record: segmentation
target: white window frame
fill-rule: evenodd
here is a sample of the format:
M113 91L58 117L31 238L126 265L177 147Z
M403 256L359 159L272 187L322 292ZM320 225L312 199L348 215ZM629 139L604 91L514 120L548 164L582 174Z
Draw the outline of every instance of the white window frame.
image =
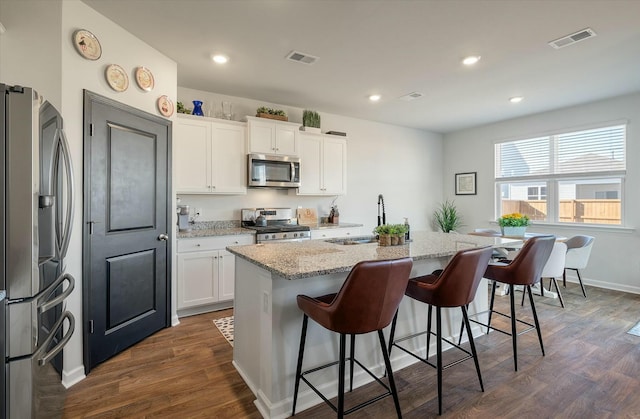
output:
M552 131L515 138L494 141L494 174L495 192L494 213L496 219L501 216L502 202L501 185L528 182L546 182L547 188L547 221L532 221L533 224L552 224L570 227L575 226L587 226L611 228L626 227L625 205L626 201L626 190L625 186L627 153L627 136L628 120L619 120L604 123ZM496 171L495 166L497 164L495 146L500 144L545 137L551 137L574 132L611 127L625 125L625 137L624 141L625 155L625 170L598 172L589 172L582 175L574 173L567 174L559 173L540 175L532 175L508 177L499 177L495 175ZM620 224L581 223L559 222L559 181L577 181L595 179L601 180L608 178L620 180ZM550 165L554 165L556 158L553 146L556 142L551 141L550 146L551 150Z

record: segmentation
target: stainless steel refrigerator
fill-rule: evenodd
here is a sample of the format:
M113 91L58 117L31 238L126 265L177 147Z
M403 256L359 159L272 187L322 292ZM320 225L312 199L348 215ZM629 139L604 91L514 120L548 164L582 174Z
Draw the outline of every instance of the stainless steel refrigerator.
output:
M0 101L0 216L0 340L0 419L47 418L61 417L64 404L64 388L61 383L62 351L74 331L75 323L73 315L66 310L65 300L74 288L74 278L65 271L65 258L69 243L73 216L73 176L69 148L64 134L62 116L32 88L0 84L3 97Z

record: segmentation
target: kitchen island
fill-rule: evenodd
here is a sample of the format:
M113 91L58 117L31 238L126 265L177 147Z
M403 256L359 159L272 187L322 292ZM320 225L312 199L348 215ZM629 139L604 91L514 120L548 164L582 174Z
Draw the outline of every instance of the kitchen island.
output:
M255 404L265 418L288 417L291 413L296 364L303 316L296 303L296 295L318 296L338 291L352 267L360 261L393 259L411 257L414 262L411 277L423 275L445 266L449 258L459 250L484 246L509 247L522 242L514 239L428 232L414 232L413 241L402 246L381 247L376 243L348 245L317 240L227 247L236 257L236 271L234 317L234 366L257 397ZM316 366L338 359L338 336L311 322L307 334L304 368ZM400 337L424 328L427 306L405 297L400 305L396 333ZM384 369L376 333L357 336L356 358L381 377ZM313 381L329 398L337 395L337 368L325 370L310 377ZM460 314L453 310L445 310L443 318L443 335L453 336L459 332ZM303 383L298 398L299 412L323 401ZM473 313L484 311L488 308L487 284L483 281L469 310ZM391 359L394 371L416 362L414 358L397 350L392 352ZM354 376L354 388L370 382L372 378L357 367ZM426 337L408 341L407 347L417 350L426 346Z

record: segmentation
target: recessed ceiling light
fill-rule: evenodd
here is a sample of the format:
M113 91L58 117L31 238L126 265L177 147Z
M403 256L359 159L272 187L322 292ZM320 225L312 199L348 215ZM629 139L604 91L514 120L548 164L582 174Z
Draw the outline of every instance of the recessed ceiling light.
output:
M377 94L374 94L369 96L369 100L375 102L380 100L381 98L381 96Z
M223 64L228 62L228 57L224 55L220 54L217 54L212 56L213 61L219 64Z
M523 99L523 97L519 96L514 96L516 97L512 97L508 100L512 103L518 103L522 101Z
M465 65L470 66L475 64L480 60L481 56L467 56L469 57L465 57L462 62Z

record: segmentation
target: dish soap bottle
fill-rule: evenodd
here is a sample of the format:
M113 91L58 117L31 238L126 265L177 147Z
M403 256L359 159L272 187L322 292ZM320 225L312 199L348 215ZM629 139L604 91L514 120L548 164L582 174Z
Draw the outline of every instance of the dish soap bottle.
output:
M410 226L407 217L404 217L404 224L406 227L405 237L405 241L409 241L410 239Z

